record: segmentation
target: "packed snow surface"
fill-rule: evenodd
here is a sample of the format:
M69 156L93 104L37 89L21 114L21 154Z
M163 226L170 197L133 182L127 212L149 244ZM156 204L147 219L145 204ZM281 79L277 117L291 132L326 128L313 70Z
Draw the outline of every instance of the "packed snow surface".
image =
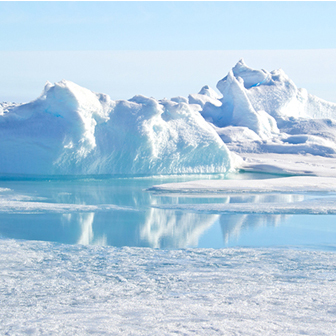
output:
M2 256L0 263L0 299L4 304L0 312L0 333L4 335L42 335L46 334L69 335L90 335L94 334L125 335L220 335L334 335L336 310L335 279L336 254L329 252L303 251L283 249L204 249L162 250L143 248L121 248L75 245L64 245L41 242L26 242L10 240L0 240L0 252Z
M66 80L53 84L47 82L41 96L32 102L22 104L0 103L0 174L170 174L203 173L224 173L236 168L259 170L250 155L277 154L296 155L304 158L308 155L336 159L336 104L327 102L310 94L304 89L299 89L281 69L270 72L263 70L254 70L240 60L217 85L220 94L206 84L197 94L190 94L188 98L182 97L158 100L139 95L127 100L112 101L106 94L95 93ZM269 169L276 169L276 165L270 165Z

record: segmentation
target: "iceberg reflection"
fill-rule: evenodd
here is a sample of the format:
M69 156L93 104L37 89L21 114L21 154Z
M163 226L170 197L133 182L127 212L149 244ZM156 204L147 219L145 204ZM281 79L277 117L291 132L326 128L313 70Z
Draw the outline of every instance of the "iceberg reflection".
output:
M198 246L198 241L201 235L218 220L219 215L212 215L189 213L179 211L158 209L153 207L149 212L145 223L142 227L140 233L141 239L147 241L152 248L181 248Z
M225 215L221 215L219 220L224 242L227 246L232 240L238 241L243 231L252 228L252 229L266 227L275 227L288 219L292 215L262 215L264 216L233 214L227 214Z
M160 248L182 248L202 246L202 237L207 237L207 247L212 247L211 242L223 236L221 247L241 238L242 233L250 229L276 227L287 221L292 216L235 213L211 212L212 207L239 207L244 210L245 205L256 207L273 203L290 203L308 199L309 195L264 194L204 195L152 194L143 190L159 181L151 179L121 179L111 178L111 179L36 181L2 181L2 187L9 187L2 194L2 203L6 204L10 201L23 202L28 205L33 201L36 213L5 212L3 208L0 212L0 236L6 238L51 241L68 244L126 246ZM111 208L96 207L101 210L84 212L80 210L66 213L46 211L48 203L52 207L56 204L75 205L111 205ZM34 194L30 193L34 187Z
M89 244L98 245L106 245L106 237L107 236L103 235L97 239L95 239L93 229L93 224L95 213L83 213L85 214L80 214L78 215L78 219L81 229L81 234L77 243L79 244L86 245L91 245Z

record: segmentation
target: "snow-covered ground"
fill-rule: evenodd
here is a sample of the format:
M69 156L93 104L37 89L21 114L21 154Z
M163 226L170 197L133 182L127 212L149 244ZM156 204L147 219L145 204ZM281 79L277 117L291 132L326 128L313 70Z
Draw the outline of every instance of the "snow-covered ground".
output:
M214 250L210 249L162 250L142 248L121 248L73 245L63 245L40 242L24 242L9 240L0 240L0 252L2 257L0 261L0 299L3 304L0 313L0 333L4 335L104 335L259 335L335 335L335 277L336 254L328 252L304 251L281 249L236 249Z

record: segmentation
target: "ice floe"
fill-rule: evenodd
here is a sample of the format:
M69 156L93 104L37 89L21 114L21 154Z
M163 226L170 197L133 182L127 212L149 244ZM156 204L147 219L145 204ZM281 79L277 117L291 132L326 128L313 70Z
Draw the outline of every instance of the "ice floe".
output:
M336 178L304 176L293 176L291 177L287 177L257 180L202 180L177 183L171 183L154 186L148 189L149 191L164 192L210 193L212 192L229 194L232 193L267 193L276 192L287 193L310 192L336 192Z
M289 197L276 201L266 202L261 199L257 201L239 202L229 201L221 203L185 204L153 205L151 206L163 209L178 210L202 212L215 214L219 213L264 214L336 214L336 195L336 178L324 177L298 176L287 177L257 180L204 180L165 184L151 187L147 190L171 196L175 194L204 194L209 196L214 193L222 195L244 195L255 194L265 196L279 193L284 194L289 194ZM310 199L294 199L290 196L298 194L311 194L320 196Z

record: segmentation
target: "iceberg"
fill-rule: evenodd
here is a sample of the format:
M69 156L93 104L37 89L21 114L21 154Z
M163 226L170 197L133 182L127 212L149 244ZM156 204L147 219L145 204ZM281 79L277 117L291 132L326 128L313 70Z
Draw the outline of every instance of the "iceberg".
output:
M282 69L271 71L251 69L241 59L217 84L218 93L206 84L197 94L190 94L187 98L180 96L159 100L139 95L127 100L111 100L108 95L94 92L66 80L53 84L47 82L41 96L31 102L24 104L0 103L0 174L82 175L99 174L128 174L132 175L226 173L237 168L254 171L292 173L297 160L290 161L288 155L294 155L305 160L310 156L329 158L336 161L336 104L325 101L308 93L305 89L298 88ZM291 162L286 169L278 167L275 158L279 153ZM309 172L314 175L317 171L309 169L317 164L317 160L307 168L293 171L298 174ZM330 169L324 176L334 176L335 172Z
M225 143L233 143L228 147L238 152L261 152L290 153L335 154L335 133L336 104L327 102L310 94L304 89L297 88L293 82L281 69L270 72L263 70L255 70L247 66L241 59L227 75L216 84L223 97L218 99L216 103L209 101L203 104L201 115L212 124Z
M310 94L304 89L298 88L288 76L280 69L269 72L265 70L255 70L247 66L241 59L225 77L217 83L217 88L222 94L221 98L211 96L211 102L208 98L209 94L203 93L204 100L200 98L202 92L193 97L192 103L196 103L198 99L202 115L216 131L231 152L239 155L243 160L240 169L257 172L267 172L279 174L294 174L335 176L336 158L336 104L326 101Z
M184 102L177 102L165 100L160 101L142 96L136 96L127 101L112 101L108 95L95 93L72 82L64 80L53 85L47 82L41 96L30 103L17 105L2 104L0 119L0 173L23 174L158 174L189 173L225 173L232 167L231 155L226 146L215 131L204 119L198 111L198 105L191 105Z

